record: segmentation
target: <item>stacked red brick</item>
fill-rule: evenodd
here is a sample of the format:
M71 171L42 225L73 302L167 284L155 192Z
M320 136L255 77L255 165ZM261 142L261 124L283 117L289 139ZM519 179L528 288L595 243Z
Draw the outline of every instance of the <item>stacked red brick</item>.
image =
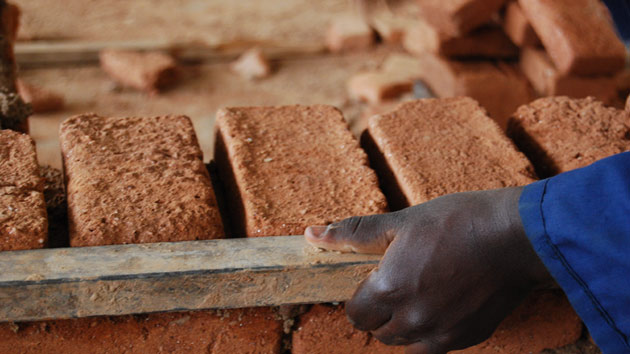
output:
M191 122L187 117L175 116L148 118L105 118L94 115L83 115L68 119L61 126L61 141L67 184L71 246L92 246L131 243L177 241L222 238L224 233L213 190ZM278 353L281 348L282 324L269 309L244 309L219 313L206 311L166 314L153 314L140 318L129 316L105 318L53 321L0 326L0 352L19 352L24 353L57 352L75 353L124 351L134 353L159 352L209 352L213 353L240 352Z
M523 185L533 182L535 178L533 167L475 101L469 98L453 98L449 99L428 99L404 103L391 113L372 117L363 139L371 161L381 177L393 204L399 207L421 203L448 193ZM568 302L560 295L545 293L539 298L532 298L508 317L489 340L464 352L475 353L490 349L503 353L536 352L546 348L553 348L572 343L581 336L581 323Z
M624 67L626 52L623 44L616 34L611 16L604 4L598 0L559 0L555 1L535 0L517 0L523 14L544 45L544 49L524 44L520 62L521 68L539 95L543 96L564 95L577 98L595 96L606 104L623 105L617 94L620 88L617 81Z
M46 207L43 193L44 185L39 173L34 141L28 136L9 130L0 130L0 251L32 249L44 247L48 242L47 227L48 229Z
M522 151L526 153L535 166L538 173L541 177L546 177L588 165L600 159L625 151L630 151L630 111L607 107L602 103L592 98L580 99L573 99L566 97L550 97L539 99L525 106L519 108L509 122L508 132Z
M352 216L386 212L386 200L379 189L376 175L368 166L368 158L347 128L342 114L335 108L328 106L285 106L281 107L248 107L222 109L217 116L217 145L215 149L215 159L229 194L227 198L233 218L233 229L237 236L256 237L261 236L300 235L307 226L326 224ZM318 305L303 317L293 335L293 353L389 352L390 348L371 340L369 334L357 331L344 319L343 309ZM340 335L339 328L345 335Z

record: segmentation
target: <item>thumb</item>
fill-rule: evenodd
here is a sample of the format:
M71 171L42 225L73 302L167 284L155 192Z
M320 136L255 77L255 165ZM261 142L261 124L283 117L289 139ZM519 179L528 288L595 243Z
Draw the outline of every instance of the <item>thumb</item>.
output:
M307 242L314 246L330 250L334 250L344 252L350 252L374 254L383 254L391 242L397 234L398 226L402 225L401 218L401 214L397 213L384 214L364 216L355 216L327 226L310 226L305 231L305 237Z

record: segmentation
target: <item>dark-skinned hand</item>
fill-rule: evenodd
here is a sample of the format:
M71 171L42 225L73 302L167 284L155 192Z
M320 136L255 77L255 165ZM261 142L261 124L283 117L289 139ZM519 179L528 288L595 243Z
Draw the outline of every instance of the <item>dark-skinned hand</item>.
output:
M536 254L524 233L518 210L518 201L523 188L516 187L495 190L452 194L392 213L350 218L327 226L310 226L305 232L306 241L317 247L348 252L385 254L380 264L358 288L351 300L346 303L346 314L353 325L360 330L369 331L379 340L390 345L406 345L408 353L435 354L468 347L487 339L501 322L524 298L534 287L553 286L553 280Z

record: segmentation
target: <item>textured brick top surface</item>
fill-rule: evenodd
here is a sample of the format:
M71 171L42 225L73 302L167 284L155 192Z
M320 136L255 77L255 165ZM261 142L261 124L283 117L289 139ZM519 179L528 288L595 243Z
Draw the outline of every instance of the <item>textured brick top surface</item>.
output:
M576 99L561 96L542 98L519 108L512 119L511 126L517 124L534 143L539 146L554 165L555 172L562 172L585 166L602 158L621 152L630 150L630 112L605 106L594 98Z
M47 229L48 225L46 211L46 206L42 192L31 190L25 190L15 187L0 187L0 251L34 249L43 247L47 241Z
M191 122L186 116L170 116L146 118L106 118L88 114L73 117L63 122L60 129L60 135L66 175L69 212L70 240L72 246L79 246L211 239L223 237L223 229L213 190Z
M244 206L247 237L260 236L301 234L307 226L327 223L356 215L379 213L386 211L386 201L378 186L376 175L368 166L367 157L349 131L341 113L331 106L311 106L257 107L229 108L220 110L217 115L217 127L224 140Z
M444 99L426 99L407 102L401 105L394 111L387 114L372 117L369 123L369 133L384 156L397 179L401 189L411 204L417 204L450 193L524 185L534 181L533 168L524 155L518 151L493 120L489 118L477 102L469 98L448 98Z
M29 136L10 130L0 130L0 186L13 186L25 189L29 189L43 191L43 181L40 177L36 154L35 145L33 141Z
M610 15L604 5L599 0L519 0L519 3L552 59L561 72L589 75L613 73L623 68L625 55L625 47L614 31Z

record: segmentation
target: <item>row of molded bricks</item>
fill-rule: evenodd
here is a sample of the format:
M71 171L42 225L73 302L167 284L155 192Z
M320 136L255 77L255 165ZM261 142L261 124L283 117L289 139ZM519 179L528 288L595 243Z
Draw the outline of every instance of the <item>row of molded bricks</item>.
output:
M214 160L219 174L213 188L190 120L184 116L111 118L83 114L64 121L60 130L67 195L70 245L74 247L113 244L301 234L306 226L338 221L349 216L388 212L426 201L447 193L522 185L547 176L589 164L597 159L630 149L629 112L607 107L592 98L578 100L564 97L543 98L521 107L512 117L508 131L516 146L474 100L467 98L429 99L406 102L390 113L372 117L360 143L349 132L341 112L331 106L246 107L221 109L216 116L217 136ZM0 324L0 352L38 353L45 352L150 352L277 353L288 350L294 353L403 353L403 347L387 347L365 333L355 330L345 318L342 305L315 305L286 308L263 308L91 318ZM563 294L551 291L532 294L499 328L490 339L464 352L535 352L572 343L582 336L582 324ZM1 249L36 248L47 244L45 226L36 220L44 215L34 147L29 137L2 130L2 162L0 174L5 189L0 197L9 205L20 202L23 224L1 230Z

